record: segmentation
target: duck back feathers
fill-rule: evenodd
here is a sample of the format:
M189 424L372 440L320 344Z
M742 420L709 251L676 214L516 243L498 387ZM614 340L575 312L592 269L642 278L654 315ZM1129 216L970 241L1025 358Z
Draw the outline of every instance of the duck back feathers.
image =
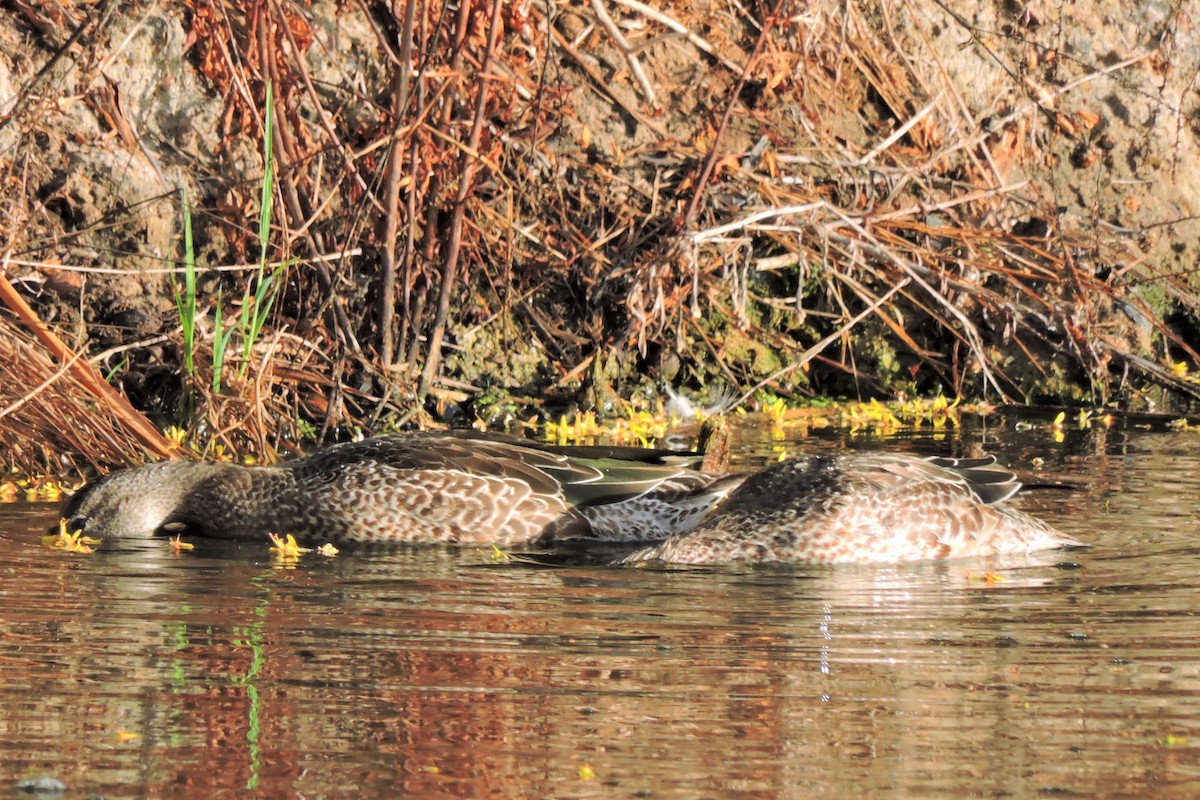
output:
M1008 502L1020 487L1014 475L989 459L926 459L903 454L866 453L804 458L774 465L750 476L690 532L630 556L628 562L654 560L678 563L712 563L730 561L776 561L865 563L934 559L1028 551L1077 544L1041 521L1017 509Z

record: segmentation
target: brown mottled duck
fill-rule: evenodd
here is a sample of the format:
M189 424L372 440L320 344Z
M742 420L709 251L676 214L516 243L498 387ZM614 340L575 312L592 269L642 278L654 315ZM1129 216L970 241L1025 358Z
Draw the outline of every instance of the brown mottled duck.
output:
M802 458L770 466L748 477L689 531L627 557L626 563L649 561L689 564L705 564L738 561L756 562L851 563L896 562L1034 551L1078 544L1042 521L1013 507L1009 501L1021 486L1012 473L996 464L994 458L970 459L923 458L904 454L863 453Z
M86 485L66 502L62 513L69 530L96 537L184 535L238 539L264 538L270 532L312 542L533 544L568 538L592 538L610 541L655 541L690 530L741 478L722 478L675 463L678 455L669 451L602 447L559 447L461 432L386 435L338 445L272 467L249 467L226 463L163 462L115 472Z

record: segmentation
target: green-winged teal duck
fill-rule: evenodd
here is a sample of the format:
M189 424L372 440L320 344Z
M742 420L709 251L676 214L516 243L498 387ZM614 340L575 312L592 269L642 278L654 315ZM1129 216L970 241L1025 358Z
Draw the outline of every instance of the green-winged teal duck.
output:
M458 432L387 435L333 446L274 467L248 467L225 463L164 462L112 473L83 487L64 505L63 516L70 530L93 536L144 536L176 534L238 539L263 538L269 532L294 535L301 541L522 544L585 537L614 541L653 541L687 531L741 479L716 477L675 463L669 451L596 447L557 447Z
M996 465L993 458L971 459L922 458L903 454L865 453L803 458L773 465L749 477L691 531L631 555L625 562L655 561L692 564L777 561L843 563L895 562L1023 552L1077 544L1040 520L1012 507L1008 502L1021 486L1012 473Z

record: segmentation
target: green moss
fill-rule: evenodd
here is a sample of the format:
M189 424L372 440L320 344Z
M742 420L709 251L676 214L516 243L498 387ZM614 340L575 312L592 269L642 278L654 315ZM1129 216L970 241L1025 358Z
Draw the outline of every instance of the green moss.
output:
M730 329L725 335L722 350L727 362L743 367L754 376L765 377L774 373L781 369L784 363L779 353L772 348L736 329Z
M454 324L450 330L455 347L446 351L445 364L448 372L461 380L483 387L493 386L513 389L534 386L548 366L548 358L539 338L525 326L518 327L512 319L501 316L483 325Z

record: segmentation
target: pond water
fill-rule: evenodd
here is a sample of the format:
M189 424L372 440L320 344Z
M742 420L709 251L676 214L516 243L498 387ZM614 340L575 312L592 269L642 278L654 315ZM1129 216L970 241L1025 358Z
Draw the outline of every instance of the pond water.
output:
M961 455L982 446L1034 481L1060 486L1026 491L1022 505L1093 547L1021 558L866 568L746 567L641 570L552 559L495 564L487 551L422 549L305 557L291 567L273 563L265 545L198 545L176 556L164 542L133 544L84 556L49 550L39 539L57 518L53 506L0 506L0 796L17 795L17 783L45 775L63 783L68 798L604 797L608 798L859 797L1194 797L1200 791L1200 434L1140 426L1129 420L1054 437L1045 424L1017 431L1018 418L1001 413L958 430L870 441L833 435L783 443L792 454L854 446ZM777 442L757 431L738 432L742 463L766 460Z

